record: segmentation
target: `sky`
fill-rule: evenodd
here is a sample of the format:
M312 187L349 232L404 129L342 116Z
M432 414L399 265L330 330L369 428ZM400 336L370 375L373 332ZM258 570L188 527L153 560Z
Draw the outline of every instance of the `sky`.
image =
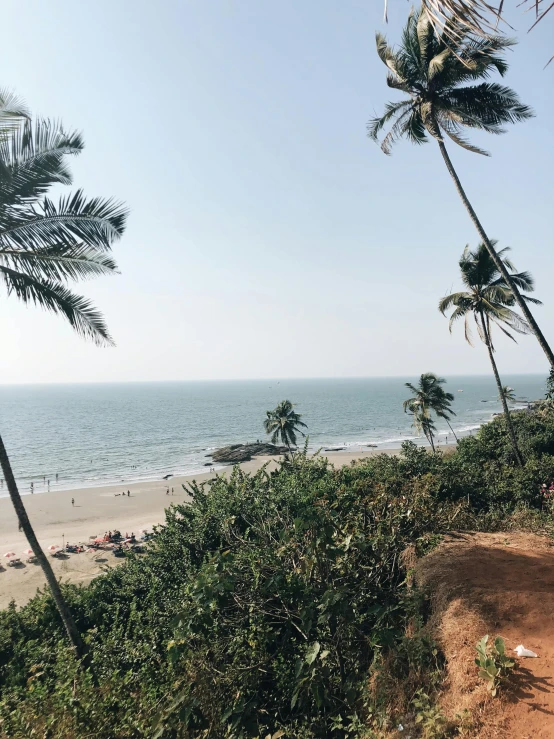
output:
M0 383L87 382L295 377L404 376L430 371L442 374L483 374L490 371L485 346L467 346L461 325L450 336L447 321L437 310L438 299L459 286L457 261L466 244L477 245L478 237L454 189L436 146L400 143L388 158L366 136L366 122L397 94L385 86L385 69L375 54L375 30L397 41L410 3L389 1L389 24L383 22L381 0L166 0L158 3L136 0L31 3L3 0L2 85L19 93L36 115L62 120L67 129L82 130L87 147L72 163L75 184L89 196L114 196L131 208L127 231L113 249L121 274L82 283L75 287L101 309L118 346L100 349L77 336L63 319L0 294ZM536 295L545 302L535 313L546 336L554 342L553 245L554 160L552 139L554 65L542 69L554 51L548 19L527 36L529 16L513 15L521 43L509 56L511 67L507 81L538 114L532 121L512 127L506 135L473 137L493 154L491 159L450 147L455 167L488 234L511 248L516 268L530 270L536 279ZM547 373L547 362L533 337L522 337L517 345L497 336L497 360L501 373Z

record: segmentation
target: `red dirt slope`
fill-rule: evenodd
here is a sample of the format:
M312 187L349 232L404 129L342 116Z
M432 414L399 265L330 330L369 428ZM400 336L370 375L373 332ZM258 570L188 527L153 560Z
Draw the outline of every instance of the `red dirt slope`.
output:
M507 739L554 739L554 549L552 540L531 534L509 532L498 534L467 534L450 536L433 552L416 565L416 580L428 587L432 593L435 635L448 660L448 680L441 701L446 712L452 716L467 707L479 721L478 737L500 737ZM483 682L476 677L474 645L486 633L493 637L499 635L505 638L507 648L512 649L521 643L538 654L538 659L518 659L518 666L509 686L495 699L490 699Z

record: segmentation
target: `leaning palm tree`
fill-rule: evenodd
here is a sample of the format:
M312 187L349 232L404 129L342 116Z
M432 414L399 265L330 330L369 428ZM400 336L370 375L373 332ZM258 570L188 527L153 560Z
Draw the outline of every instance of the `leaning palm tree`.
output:
M302 416L294 411L294 406L289 400L285 400L278 404L274 410L266 412L266 418L264 421L264 428L267 434L271 434L271 441L274 445L280 440L283 444L287 446L289 453L292 457L292 445L296 446L296 433L306 436L299 427L307 428L307 425L301 421Z
M80 190L55 202L45 195L52 186L71 184L71 175L65 159L70 155L77 155L83 150L83 139L79 133L66 133L60 124L51 122L22 120L14 128L12 117L5 121L0 111L0 275L8 296L14 295L25 303L32 303L65 317L78 333L100 344L113 343L101 314L84 298L71 292L67 286L67 282L116 272L116 264L109 255L112 243L121 236L125 228L126 210L115 201L98 198L87 199ZM84 645L51 566L38 541L23 504L3 441L0 436L0 464L19 523L42 569L63 623L78 656L84 656Z
M445 420L456 441L458 441L458 438L451 425L450 421L451 417L456 415L454 411L452 410L451 405L454 400L454 395L444 390L441 385L446 382L443 378L436 378L436 382L431 402L431 408L439 418Z
M500 53L514 45L513 41L499 36L471 37L464 26L451 18L441 32L434 27L426 11L411 13L398 49L391 48L379 32L376 37L378 55L388 69L387 85L405 94L404 100L387 104L383 116L372 119L368 125L368 135L377 142L384 127L391 125L381 144L382 150L388 155L394 143L403 137L416 144L425 143L429 137L436 142L459 195L500 274L513 293L514 298L539 342L552 367L554 367L554 355L518 289L483 228L462 186L446 149L444 135L448 136L454 143L472 152L487 155L485 151L469 143L463 133L466 128L498 134L504 132L503 125L528 119L534 114L529 107L521 104L515 92L507 87L488 81L489 76L496 71L503 77L509 67ZM453 40L452 31L457 34Z
M429 372L421 374L417 385L408 382L404 385L415 394L403 403L404 412L413 416L413 424L418 433L422 431L429 442L433 452L435 452L434 435L436 429L432 420L431 412L435 412L437 416L448 420L447 416L455 414L450 408L450 404L454 398L450 393L446 393L441 386L446 381Z
M439 302L439 309L443 315L452 308L449 325L450 331L457 320L464 319L465 337L468 343L472 346L472 337L468 318L473 315L479 336L487 348L515 457L518 464L523 464L509 410L505 391L500 378L494 356L494 348L491 337L491 326L495 325L510 338L515 341L513 332L525 334L530 332L530 328L526 321L513 310L515 300L511 287L504 281L484 244L480 244L476 250L472 252L467 245L459 262L464 290L447 296ZM534 289L532 276L527 272L515 273L515 268L511 261L505 256L509 249L504 247L498 254L506 269L511 271L511 282L517 284L521 291L530 292ZM540 301L527 295L524 299L539 305Z

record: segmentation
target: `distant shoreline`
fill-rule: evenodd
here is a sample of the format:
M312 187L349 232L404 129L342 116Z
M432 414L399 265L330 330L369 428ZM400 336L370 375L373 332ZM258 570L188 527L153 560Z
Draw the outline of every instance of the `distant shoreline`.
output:
M110 480L95 482L85 480L81 482L69 483L66 487L63 483L50 479L51 487L45 489L43 481L38 480L32 493L18 481L20 488L19 493L26 498L61 493L68 494L90 490L118 489L149 486L160 482L160 477L145 474L143 478L133 479ZM424 437L411 437L392 441L379 442L374 445L346 442L344 447L338 443L330 445L312 446L308 453L311 457L320 449L320 456L335 455L343 454L351 458L361 458L370 454L393 454L401 452L401 444L406 441L410 441L421 447L429 448L429 444ZM205 469L199 469L194 472L185 472L173 474L169 468L166 473L171 475L170 479L178 480L206 479L213 475L212 468L219 474L233 466L232 464L212 463L204 465ZM476 425L469 429L456 431L458 438L462 438L479 429L484 424ZM435 437L443 447L445 437L453 438L451 432L442 432ZM9 497L4 483L0 491L0 501ZM205 455L205 459L211 459L210 455ZM251 459L253 463L261 457ZM449 448L455 445L449 443ZM164 484L163 479L160 484Z

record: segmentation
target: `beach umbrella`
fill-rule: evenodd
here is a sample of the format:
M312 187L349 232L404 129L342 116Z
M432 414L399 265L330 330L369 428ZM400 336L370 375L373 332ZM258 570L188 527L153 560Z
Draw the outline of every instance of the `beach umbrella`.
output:
M96 537L94 540L95 543L103 543L105 541L103 537Z
M27 556L34 556L34 554L33 550L29 548L30 549L23 550L22 554L26 555Z
M53 552L59 549L60 549L59 545L53 544L47 548L48 550Z
M4 554L4 557L7 558L15 557L17 553L9 551Z

